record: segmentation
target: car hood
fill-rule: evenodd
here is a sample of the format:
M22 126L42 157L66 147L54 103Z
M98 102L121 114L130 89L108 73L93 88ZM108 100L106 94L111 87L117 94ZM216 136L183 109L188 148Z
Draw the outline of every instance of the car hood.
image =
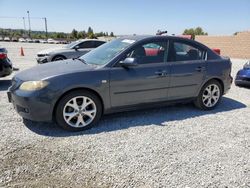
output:
M64 75L76 72L81 72L88 71L92 70L96 68L96 66L85 64L79 60L74 60L70 59L70 60L59 61L55 62L38 65L34 67L23 71L19 73L15 76L18 80L27 81L33 81L44 80L48 78L53 77L60 75Z
M60 52L71 51L71 49L62 47L58 48L52 48L44 50L41 51L36 54L47 54Z

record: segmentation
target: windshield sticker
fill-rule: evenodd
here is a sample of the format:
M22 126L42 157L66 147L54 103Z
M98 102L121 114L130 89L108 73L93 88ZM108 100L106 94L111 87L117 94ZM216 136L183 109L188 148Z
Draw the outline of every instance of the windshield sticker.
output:
M135 40L125 39L123 40L122 41L122 42L131 44L135 42Z

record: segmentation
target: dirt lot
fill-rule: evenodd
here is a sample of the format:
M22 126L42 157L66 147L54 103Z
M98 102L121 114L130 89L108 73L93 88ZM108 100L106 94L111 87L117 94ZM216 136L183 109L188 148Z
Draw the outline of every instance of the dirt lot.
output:
M12 76L0 79L0 187L250 187L250 103L249 96L250 90L233 86L229 93L223 97L221 104L217 109L209 112L200 111L191 105L182 105L115 114L104 117L98 125L89 131L76 133L65 132L52 123L37 123L23 120L14 110L11 104L7 102L6 92ZM36 65L35 54L40 50L60 45L40 44L8 43L0 42L0 46L5 46L9 51L9 56L15 66L22 70ZM245 60L233 60L233 77L244 64ZM21 45L24 49L25 57L19 56Z

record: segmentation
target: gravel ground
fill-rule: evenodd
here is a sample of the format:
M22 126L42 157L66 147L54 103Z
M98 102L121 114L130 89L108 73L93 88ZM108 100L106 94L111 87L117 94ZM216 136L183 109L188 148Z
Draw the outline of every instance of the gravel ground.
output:
M10 83L11 76L0 80L0 187L191 187L250 187L250 109L249 90L233 86L229 93L223 97L221 104L217 109L209 112L200 111L191 105L181 105L122 113L105 116L97 126L85 132L72 133L62 130L52 123L37 123L23 120L14 110L11 104L7 103L6 91ZM22 70L35 65L35 53L41 50L56 45L40 44L2 43L0 45L5 46L9 51L9 56L17 67ZM245 60L233 60L233 76L242 66ZM25 57L19 56L20 46L24 47Z

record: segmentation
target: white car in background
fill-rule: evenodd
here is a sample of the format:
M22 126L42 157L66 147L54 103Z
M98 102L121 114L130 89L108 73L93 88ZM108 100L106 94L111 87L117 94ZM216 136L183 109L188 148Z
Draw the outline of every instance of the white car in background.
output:
M23 38L19 38L18 41L21 42L25 42L27 41Z
M45 40L42 39L38 41L41 41L39 42L44 44L47 43L49 42L46 40Z
M4 37L4 41L9 42L10 40L10 38L8 37Z
M59 48L55 48L44 50L38 53L36 58L38 63L40 64L49 62L54 61L62 60L67 59L77 58L83 55L105 43L105 41L103 41L95 39L82 39L84 40L79 40ZM52 42L51 39L50 42Z
M49 39L47 40L49 44L60 44L60 42L56 40L52 39Z

